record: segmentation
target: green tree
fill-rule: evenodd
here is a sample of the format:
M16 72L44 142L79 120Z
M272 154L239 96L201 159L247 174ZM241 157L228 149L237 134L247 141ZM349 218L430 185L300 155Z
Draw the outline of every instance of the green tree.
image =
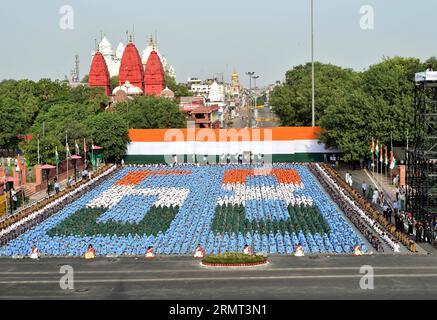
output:
M86 124L91 130L90 134L95 144L103 147L103 154L106 161L113 162L118 162L125 156L127 144L129 141L128 128L125 119L116 112L102 112L87 119Z
M19 105L17 101L7 97L0 96L0 117L1 121L0 138L0 146L8 148L13 148L17 146L18 142L17 135L23 133L24 128L23 126L24 118Z
M304 126L311 125L312 114L311 109L311 63L304 65L300 65L286 72L286 82L281 86L276 87L272 93L270 99L270 104L273 108L273 111L280 117L281 125L288 126ZM324 113L326 108L337 100L343 98L357 87L360 79L359 74L349 69L344 69L334 65L317 62L315 65L315 105L316 123L318 123Z
M25 156L28 164L33 165L38 164L38 142L39 146L40 162L42 164L47 163L55 165L56 164L55 157L55 150L57 146L59 155L61 159L65 158L65 135L64 138L64 142L62 143L59 138L54 136L51 132L43 136L37 135L33 136L32 140L25 142L21 144L23 146Z
M186 126L185 116L179 109L178 104L174 101L168 99L151 96L142 96L135 99L135 100L117 104L116 108L116 112L125 119L129 127L139 129L162 128L182 128Z
M371 138L378 129L382 127L383 121L383 114L388 107L387 103L382 99L377 97L373 98L361 90L356 90L326 108L325 113L319 122L324 129L320 136L320 140L330 147L334 148L338 147L343 153L343 160L348 161L355 161L367 158L370 153L370 144Z
M51 152L54 152L53 146L57 145L61 160L65 154L65 139L67 134L70 148L70 152L73 149L75 140L81 141L85 138L89 139L91 135L91 129L86 121L89 118L97 114L99 110L97 106L84 104L72 103L54 104L45 112L40 113L30 129L30 132L34 138L32 141L25 141L20 144L29 163L36 164L37 139L40 138L40 151L50 145ZM49 161L47 160L43 158L44 161Z
M110 78L110 83L111 93L118 85L119 87L119 78L118 76L114 76Z
M437 71L437 58L434 56L432 56L423 63L423 70L426 70L430 65L434 71Z
M175 97L188 96L192 96L192 94L185 85L176 83L176 80L167 73L165 75L165 82L167 87L174 92L175 96Z
M424 70L424 66L419 59L413 58L393 57L395 58L385 58L380 63L370 66L368 70L363 73L362 86L364 92L370 96L383 99L387 103L387 108L381 112L381 118L378 119L379 123L372 135L379 138L384 143L390 142L390 133L392 131L393 141L405 144L407 128L411 136L414 129L413 123L414 119L413 93L414 85L414 77L415 73Z

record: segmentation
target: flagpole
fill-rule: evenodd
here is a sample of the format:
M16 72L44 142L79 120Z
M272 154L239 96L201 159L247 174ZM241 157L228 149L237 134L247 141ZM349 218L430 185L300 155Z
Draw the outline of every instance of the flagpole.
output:
M381 150L379 156L379 161L381 165L381 173L379 175L379 184L381 187L381 192L382 190L382 167L384 163L384 157L383 157L382 157L383 149L383 145L381 143ZM382 158L382 162L381 160L381 156Z
M84 165L86 170L86 160L87 162L86 157L86 141L84 137Z
M91 158L95 159L94 158L94 144L92 139L91 154ZM94 171L94 164L92 163L92 159L90 159L92 166L92 171Z
M38 136L37 145L37 152L38 162L38 166L40 163L40 141Z
M58 154L57 147L57 146L55 147L56 149L55 148L56 156L56 178L59 184L58 168L59 158Z
M376 178L377 184L378 182L379 178L378 180L379 165L379 153L376 158L376 175L377 173Z
M67 185L68 183L69 175L68 160L68 145L67 132L66 135L66 160L67 170L66 169L67 176Z
M379 151L379 158L380 168L380 172L378 173L379 183L382 189L382 183L381 178L382 172L382 168L381 155L383 151L381 146L381 149ZM382 191L381 189L380 191Z
M375 169L374 162L374 141L372 136L372 151L371 149L372 153L371 151L372 157L372 174L374 178Z
M380 180L380 172L379 174L380 170L380 160L379 162L380 158L379 160L380 157L378 153L378 160L377 158L378 162L377 171L378 177L377 175L377 180L379 184L381 183ZM381 151L382 150L378 151L381 152Z
M379 183L381 186L381 192L382 190L382 167L384 164L384 157L382 157L382 161L378 161L381 162L381 174L379 176ZM381 147L381 152L379 158L379 160L381 160L382 152L383 148L382 150L382 144Z

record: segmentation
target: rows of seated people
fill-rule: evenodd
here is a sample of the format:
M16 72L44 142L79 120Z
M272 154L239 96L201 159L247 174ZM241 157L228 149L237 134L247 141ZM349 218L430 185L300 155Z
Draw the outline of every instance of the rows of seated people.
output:
M255 252L287 254L293 252L299 242L307 253L351 253L356 244L362 245L362 240L323 190L306 166L287 163L277 163L272 165L275 170L286 170L295 169L302 182L297 186L280 184L271 176L248 176L244 187L247 192L238 192L223 185L223 178L226 170L248 169L250 165L240 165L236 164L203 166L129 166L122 169L66 207L62 208L59 212L0 248L0 255L25 255L34 243L43 255L83 255L91 242L97 254L133 255L144 254L148 246L153 246L157 254L192 254L199 243L209 253L232 251L241 251L245 244L250 244ZM321 214L331 230L329 233L291 232L256 232L243 234L213 233L211 226L219 200L226 197L246 206L246 215L248 219L262 219L279 220L288 218L287 205L302 205L317 206ZM152 205L162 206L179 206L179 211L167 229L153 234L130 234L126 236L108 233L91 236L79 236L73 233L69 235L50 236L46 233L82 208L91 207L103 207L108 209L98 220L99 224L112 219L120 223L132 222L137 223L148 212L142 212ZM133 184L125 183L117 184L130 173L141 171L177 170L179 167L183 172L167 174L146 174L143 179L132 178ZM142 198L146 204L140 204ZM250 192L255 191L255 198Z

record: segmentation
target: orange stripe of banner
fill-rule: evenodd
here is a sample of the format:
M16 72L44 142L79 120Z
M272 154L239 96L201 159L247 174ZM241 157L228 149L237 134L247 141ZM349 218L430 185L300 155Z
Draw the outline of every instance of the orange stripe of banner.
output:
M153 142L176 141L263 141L267 141L271 140L275 141L298 140L313 140L317 139L317 134L323 130L319 127L276 127L270 128L251 129L247 128L237 129L208 129L202 128L190 129L187 136L187 129L129 129L129 135L131 142Z

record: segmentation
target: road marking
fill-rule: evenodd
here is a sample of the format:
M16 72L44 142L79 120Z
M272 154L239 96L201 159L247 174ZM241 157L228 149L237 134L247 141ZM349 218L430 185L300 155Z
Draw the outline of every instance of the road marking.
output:
M251 277L218 277L210 278L212 277L202 278L197 277L175 278L149 278L127 279L75 279L74 282L77 283L121 283L125 282L129 283L136 282L177 282L194 281L198 282L207 281L219 281L265 280L284 280L326 279L336 279L357 278L361 278L362 274L358 274L354 275L336 275L302 276L273 276ZM373 275L377 278L433 278L437 277L437 274L386 274L382 275ZM13 281L0 281L0 284L59 284L59 280L15 280Z
M225 269L225 267L218 269L186 269L164 270L91 270L75 271L75 274L104 274L109 273L109 274L152 273L191 273L195 272L197 273L202 271L210 273L219 271L232 272L259 272L292 271L333 271L340 270L344 271L349 270L359 270L360 266L355 267L323 267L305 268L306 267L291 268L255 269L252 270L248 269ZM437 270L437 266L416 266L408 267L396 266L390 267L372 267L376 270ZM59 274L58 270L54 271L31 271L27 272L25 271L20 271L0 272L0 275L42 275Z
M378 188L379 189L380 187L377 182L375 182L374 178L371 176L367 170L364 170L366 174L369 178L370 179L374 186L374 188Z

